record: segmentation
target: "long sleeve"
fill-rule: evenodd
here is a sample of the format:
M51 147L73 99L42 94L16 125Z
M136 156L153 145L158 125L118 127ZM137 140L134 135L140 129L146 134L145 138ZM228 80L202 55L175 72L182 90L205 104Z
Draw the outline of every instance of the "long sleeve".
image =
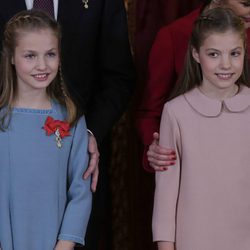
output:
M175 165L170 167L167 172L156 172L156 181L155 194L153 216L153 241L168 241L175 242L176 215L177 199L178 199L180 179L180 161L181 149L180 134L178 125L173 113L171 113L170 107L166 104L163 111L160 127L160 145L166 147L170 147L175 149L177 153L177 160Z
M68 199L59 236L58 239L68 240L79 243L84 244L84 238L90 214L91 210L92 194L90 188L90 178L83 180L82 176L88 165L88 152L87 154L88 137L84 118L81 118L78 122L75 129L74 134L73 142L72 146L69 160L68 175L68 190L67 199Z
M131 98L135 83L135 75L128 37L126 14L123 1L121 0L105 0L102 19L100 23L101 27L100 36L98 46L98 60L99 64L97 70L99 77L99 83L94 95L90 101L86 115L87 125L89 129L93 132L99 144L111 129L115 122L117 121L128 106L129 101Z

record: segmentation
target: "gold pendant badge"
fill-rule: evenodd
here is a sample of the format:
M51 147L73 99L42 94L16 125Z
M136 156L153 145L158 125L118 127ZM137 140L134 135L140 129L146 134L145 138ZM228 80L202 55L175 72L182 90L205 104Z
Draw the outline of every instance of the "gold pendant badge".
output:
M63 147L62 146L62 140L58 127L55 132L57 146L59 148Z

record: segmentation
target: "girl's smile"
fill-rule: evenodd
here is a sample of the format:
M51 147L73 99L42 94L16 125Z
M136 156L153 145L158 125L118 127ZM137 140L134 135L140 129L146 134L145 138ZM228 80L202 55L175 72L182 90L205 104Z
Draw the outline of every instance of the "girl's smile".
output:
M227 73L228 74L222 73L217 73L214 75L217 75L218 79L223 80L228 80L235 74L231 73L233 74Z
M41 74L37 74L33 75L34 79L38 81L47 81L49 74L50 73L45 73Z

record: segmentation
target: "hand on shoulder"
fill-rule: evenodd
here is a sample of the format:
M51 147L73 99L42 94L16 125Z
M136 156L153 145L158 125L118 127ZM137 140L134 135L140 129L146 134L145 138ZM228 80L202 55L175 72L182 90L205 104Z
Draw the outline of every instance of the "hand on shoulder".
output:
M174 150L172 149L168 149L164 148L159 145L159 133L155 132L153 135L153 140L150 146L149 145L149 150L147 151L147 155L149 163L150 166L156 171L164 171L168 169L168 167L174 165L175 163L176 158L176 154Z

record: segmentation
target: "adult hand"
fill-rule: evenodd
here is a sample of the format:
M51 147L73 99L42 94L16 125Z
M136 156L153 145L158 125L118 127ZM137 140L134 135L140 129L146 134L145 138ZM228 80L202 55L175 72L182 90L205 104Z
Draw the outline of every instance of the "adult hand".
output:
M89 133L89 140L88 149L90 157L89 165L87 170L86 171L83 176L84 179L87 179L91 174L92 176L91 188L92 192L95 192L96 190L98 180L99 170L99 165L98 167L99 161L99 153L96 140L94 136L93 135Z
M149 163L150 166L156 171L164 171L168 169L168 166L174 165L175 163L176 158L176 154L174 150L172 149L167 149L160 146L159 145L159 133L155 132L153 135L153 141L151 145L149 146L149 150L147 151L147 155Z
M70 241L63 240L59 240L56 245L54 249L55 250L74 250L75 243Z

